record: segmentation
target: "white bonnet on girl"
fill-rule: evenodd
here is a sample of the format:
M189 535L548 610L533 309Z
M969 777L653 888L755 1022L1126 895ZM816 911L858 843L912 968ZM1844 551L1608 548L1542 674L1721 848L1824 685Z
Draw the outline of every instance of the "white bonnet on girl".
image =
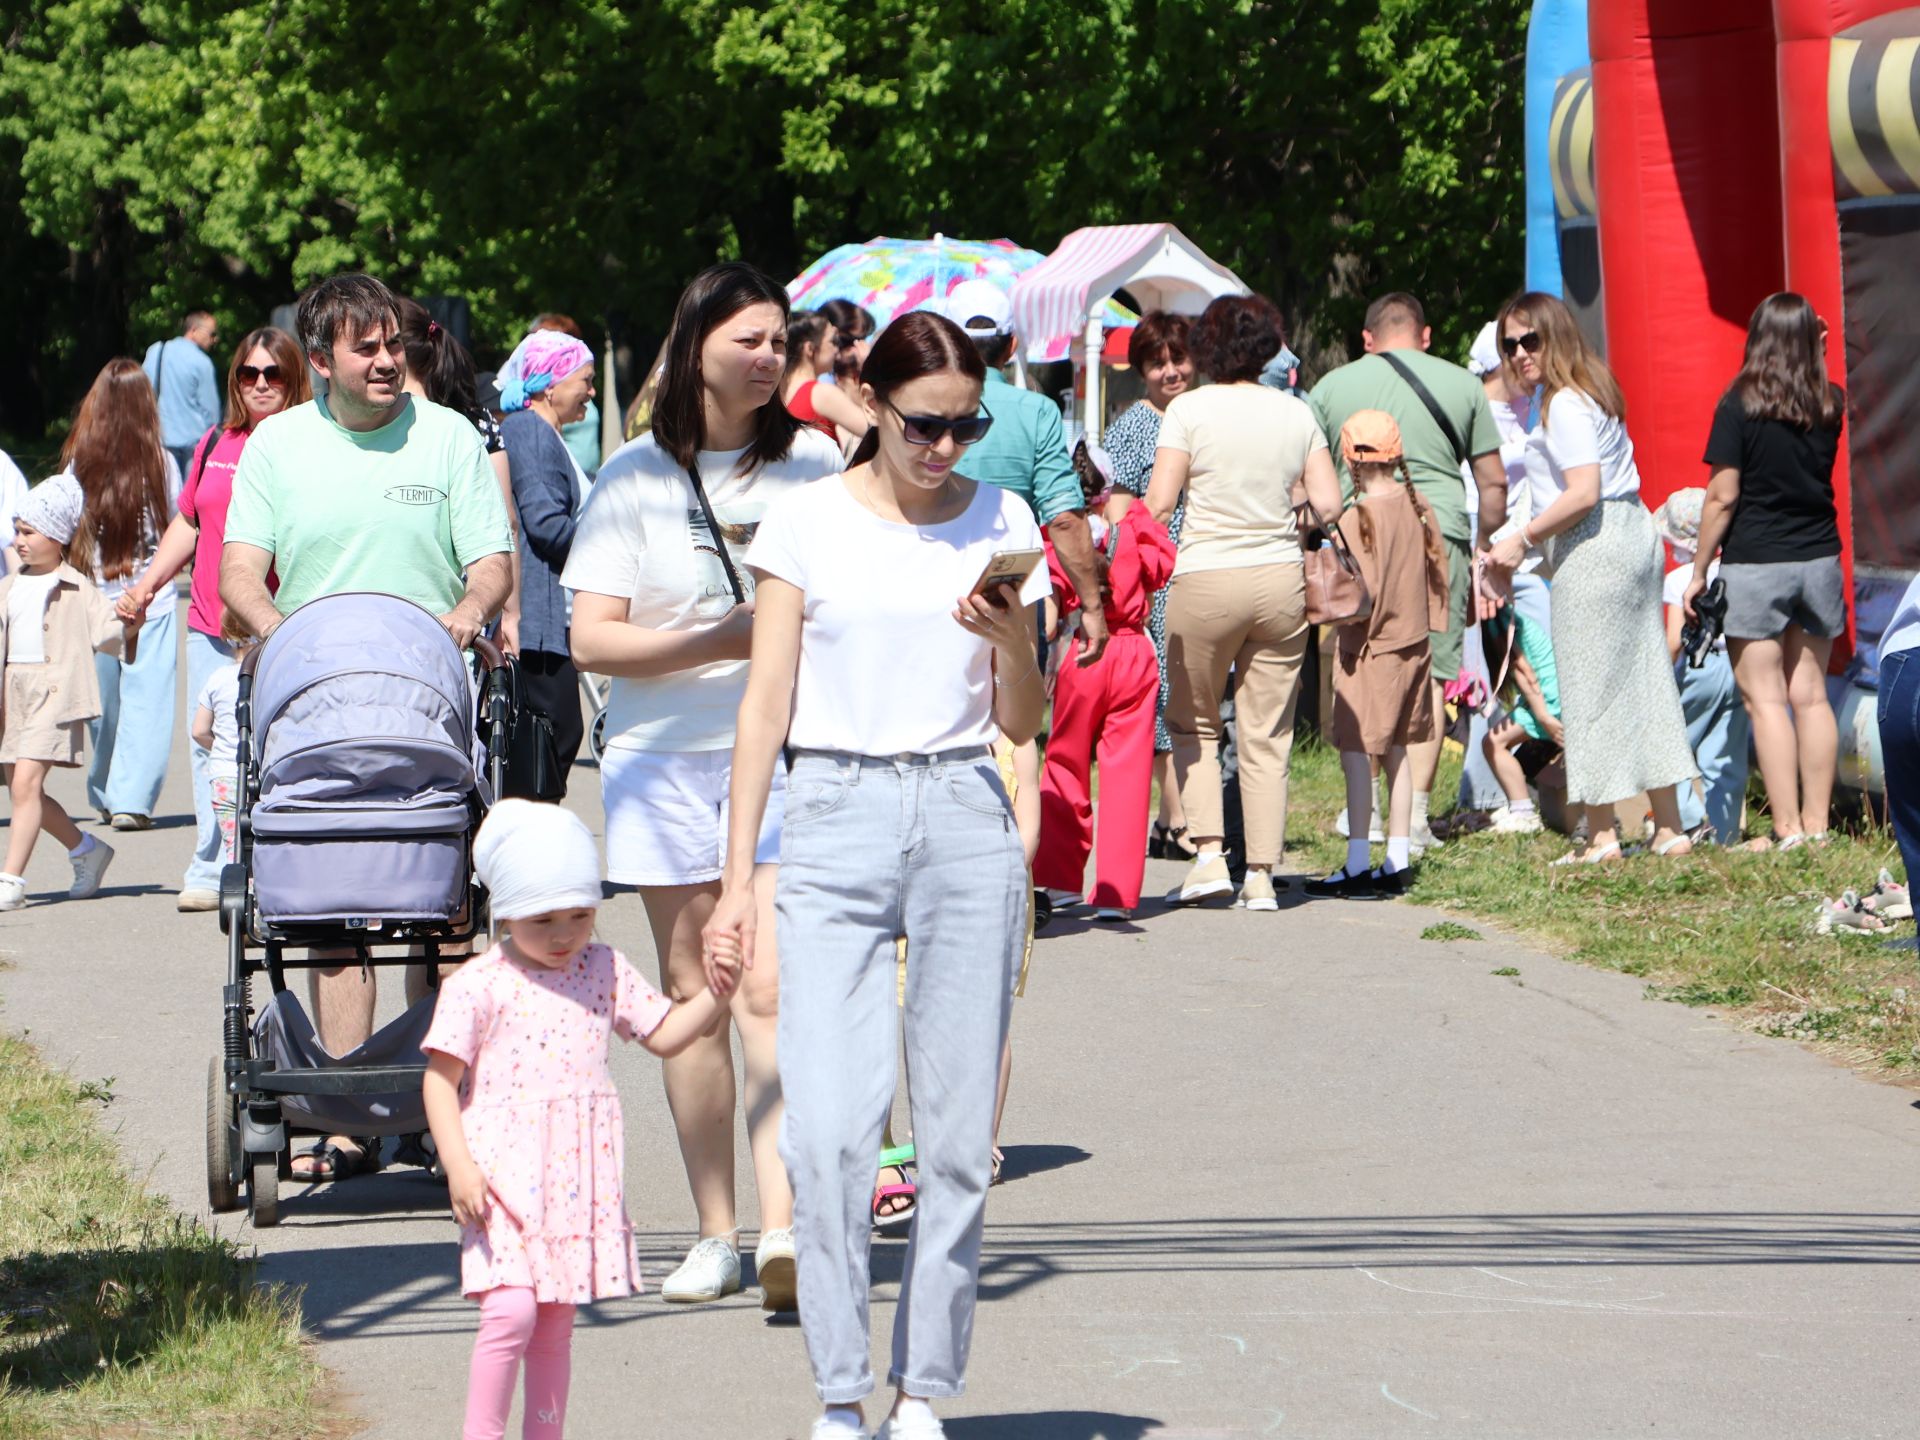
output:
M64 473L45 480L33 488L19 511L17 519L35 531L63 545L70 543L84 515L84 494L77 479L69 474Z
M510 920L576 908L597 908L601 903L601 859L591 831L577 815L557 805L510 798L495 803L473 840L475 873L490 893L493 919Z

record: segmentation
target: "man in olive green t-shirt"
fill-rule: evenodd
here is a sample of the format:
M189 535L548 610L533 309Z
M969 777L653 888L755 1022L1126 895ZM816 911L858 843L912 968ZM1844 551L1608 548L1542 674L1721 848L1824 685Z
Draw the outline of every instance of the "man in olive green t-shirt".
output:
M1351 481L1340 453L1339 434L1346 421L1359 410L1377 409L1392 415L1399 426L1413 485L1434 509L1449 555L1449 627L1431 636L1436 717L1442 713L1441 689L1459 674L1469 613L1474 527L1468 508L1461 464L1470 461L1478 496L1482 540L1504 524L1507 488L1499 453L1500 439L1481 381L1462 368L1427 353L1432 337L1420 302L1410 294L1392 293L1372 302L1362 331L1367 355L1325 375L1308 396L1334 453L1344 489L1351 494ZM1413 838L1417 850L1435 843L1427 818L1441 747L1438 735L1432 742L1409 748L1416 791ZM1451 438L1410 381L1394 367L1403 365L1427 391L1452 430Z

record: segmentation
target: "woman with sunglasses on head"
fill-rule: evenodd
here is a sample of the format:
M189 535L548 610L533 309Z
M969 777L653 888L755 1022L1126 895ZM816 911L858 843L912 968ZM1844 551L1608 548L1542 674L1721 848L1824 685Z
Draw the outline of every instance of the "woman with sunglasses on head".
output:
M999 1063L1026 925L1027 873L1020 839L990 746L1002 735L1026 744L1037 734L1045 701L1028 607L1046 594L1045 570L1037 565L1022 584L973 589L995 555L1043 548L1037 521L1019 496L963 477L964 450L992 424L979 410L986 369L971 339L947 318L915 311L883 330L862 370L869 431L848 471L785 498L770 511L747 557L759 578L753 666L740 710L733 769L730 863L706 940L714 957L755 957L768 923L747 856L787 752L792 762L775 911L783 956L779 1063L788 1109L782 1149L795 1184L802 1323L824 1412L813 1440L864 1440L860 1401L870 1393L867 1280L874 1160L894 1096L897 948L906 939L905 1034L920 1190L895 1325L890 1382L899 1394L883 1433L893 1440L933 1440L943 1433L927 1402L962 1393L977 1290Z
M1586 845L1555 863L1603 863L1623 857L1613 806L1645 790L1651 800L1656 828L1652 852L1665 857L1690 853L1675 790L1698 774L1663 632L1661 544L1644 502L1620 388L1603 360L1589 348L1569 309L1555 297L1530 292L1506 304L1497 322L1503 356L1524 391L1538 390L1538 423L1528 440L1527 462L1533 496L1554 498L1482 554L1494 577L1510 576L1530 550L1546 543L1552 574L1551 634L1559 681L1569 807L1584 807L1588 825Z
M218 575L233 477L241 454L259 421L310 399L309 371L296 343L288 333L270 326L251 330L236 348L228 378L226 420L206 433L195 448L174 516L147 567L117 600L121 616L133 624L143 620L156 595L168 588L188 561L194 562L186 646L189 695L198 695L212 672L231 658L232 648L222 637L224 609L218 593ZM217 910L224 842L213 812L207 769L208 752L196 743L191 750L197 846L183 879L177 908L182 911Z
M727 803L736 714L746 685L755 599L745 554L765 511L777 498L840 469L841 453L825 436L793 419L779 400L789 313L785 289L750 265L729 262L696 276L677 304L649 432L623 446L603 467L576 527L561 583L573 596L570 651L578 668L612 677L601 771L609 880L640 888L668 996L694 996L706 987L699 937L714 905L728 852ZM755 963L729 1002L744 1057L745 1112L759 1195L760 1242L755 1257L767 1308L788 1309L793 1303L791 1195L778 1150L781 1102L775 1055L779 971L770 921L780 836L778 796L739 855L769 919ZM663 1299L686 1303L714 1301L741 1288L732 1134L736 1084L728 1030L723 1025L665 1064L665 1085L698 1215L699 1235L686 1260L660 1287Z

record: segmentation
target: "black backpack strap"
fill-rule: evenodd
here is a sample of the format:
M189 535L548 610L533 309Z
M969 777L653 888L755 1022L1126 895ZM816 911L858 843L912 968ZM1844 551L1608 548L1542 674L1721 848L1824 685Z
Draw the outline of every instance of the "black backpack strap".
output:
M724 569L737 605L746 604L744 588L732 560L697 468L697 462L689 464L687 472L695 496Z
M190 482L197 492L198 483L203 475L211 453L217 442L216 438L221 428L217 423L208 430L201 440Z
M1464 463L1471 458L1458 432L1433 395L1406 363L1391 351L1376 351L1377 356L1389 364L1420 400L1451 445L1457 462Z

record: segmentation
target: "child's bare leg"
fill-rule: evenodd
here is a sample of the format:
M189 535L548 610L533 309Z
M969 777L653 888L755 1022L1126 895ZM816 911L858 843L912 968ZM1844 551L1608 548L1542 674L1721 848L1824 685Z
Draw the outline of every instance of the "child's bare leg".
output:
M1488 732L1484 738L1483 751L1490 768L1510 803L1525 803L1530 799L1524 771L1511 749L1526 737L1526 733L1518 724L1508 723Z
M49 766L43 761L23 759L6 768L12 810L9 827L5 874L22 877L41 830L47 804L43 788Z

